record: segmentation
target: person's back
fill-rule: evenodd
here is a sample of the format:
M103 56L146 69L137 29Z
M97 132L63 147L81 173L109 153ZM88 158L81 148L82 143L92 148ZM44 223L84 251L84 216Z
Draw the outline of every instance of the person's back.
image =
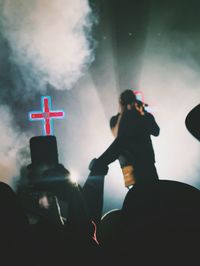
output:
M125 138L125 149L129 151L134 159L138 159L151 161L153 164L155 161L155 157L151 137L151 135L158 136L159 134L159 128L156 123L152 115L146 112L142 117L139 112L135 109L131 109L126 111L123 115L120 122L118 132L118 137Z
M158 136L160 130L153 116L145 110L145 104L137 100L135 95L133 91L129 90L125 90L120 96L120 108L119 112L116 116L111 118L110 123L111 130L116 139L113 142L103 154L93 163L93 167L90 169L93 175L99 174L101 171L101 169L106 169L107 165L113 162L117 159L122 155L126 160L126 154L128 150L129 156L128 162L133 166L134 174L136 178L137 182L142 182L158 180L158 175L155 166L155 161L153 148L151 140L150 135Z

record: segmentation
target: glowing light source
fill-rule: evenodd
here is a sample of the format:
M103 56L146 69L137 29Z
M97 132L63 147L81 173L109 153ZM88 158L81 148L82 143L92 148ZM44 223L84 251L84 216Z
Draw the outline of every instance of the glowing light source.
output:
M72 169L70 169L69 181L70 179L71 183L76 184L78 184L77 178L79 178L77 177L81 175L80 174Z
M137 99L138 100L144 103L145 103L144 96L143 92L139 90L134 90L133 92L135 95ZM155 113L156 107L154 106L155 107L151 106L148 105L144 107L145 110L150 113Z
M144 102L144 95L142 91L138 90L134 90L133 92L135 95L137 99L138 100L142 102Z
M46 135L53 135L53 119L60 119L64 118L65 114L64 111L60 110L52 111L51 108L51 97L49 96L42 96L41 99L41 105L42 111L35 111L29 112L29 117L30 121L36 121L41 120L43 123L43 134Z

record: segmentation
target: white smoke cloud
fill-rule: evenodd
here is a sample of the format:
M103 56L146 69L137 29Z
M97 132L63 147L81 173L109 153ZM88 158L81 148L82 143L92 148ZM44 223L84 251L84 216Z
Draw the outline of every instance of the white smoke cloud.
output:
M153 36L149 36L142 74L141 75L141 87L145 89L144 93L146 97L146 102L155 104L157 108L155 115L157 121L161 129L159 138L153 138L155 150L158 171L161 179L169 179L187 183L196 186L200 175L199 159L200 155L200 149L199 142L190 134L185 125L185 119L190 110L199 104L200 80L198 67L196 67L195 60L189 55L193 48L189 46L185 50L177 47L177 43L166 43L166 47L158 47L158 43L154 42ZM184 38L183 43L189 45L190 41ZM179 48L179 54L177 51Z
M61 90L66 89L70 89L73 85L81 76L85 68L93 59L92 52L89 41L86 35L90 32L92 26L91 11L87 0L28 0L0 0L0 11L2 30L4 36L9 42L12 52L11 59L21 70L27 88L31 88L30 84L34 82L39 90L44 89L47 83Z
M23 144L28 142L27 141L26 136L22 134L15 131L12 125L13 123L11 112L9 111L8 107L2 105L1 107L0 105L1 120L0 127L1 136L0 147L0 181L2 181L11 185L12 185L12 179L13 177L18 175L19 167L20 167L18 159L18 153L21 148L23 148Z

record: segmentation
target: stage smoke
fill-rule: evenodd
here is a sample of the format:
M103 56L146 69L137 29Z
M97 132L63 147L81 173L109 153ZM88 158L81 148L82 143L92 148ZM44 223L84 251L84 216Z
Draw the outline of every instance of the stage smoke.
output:
M91 41L89 34L92 26L92 20L91 11L87 0L32 0L28 1L18 0L0 0L0 22L2 35L7 39L12 52L10 56L11 61L19 68L27 89L31 88L34 81L35 87L40 91L44 90L47 84L49 84L58 90L70 89L75 82L81 77L85 69L93 60Z
M181 28L177 22L184 18L184 14L180 13L178 18L173 5L166 3L166 8L170 9L170 19L168 16L164 17L166 10L162 4L159 9L155 9L152 15L149 24L149 31L147 37L146 47L143 64L143 70L141 74L141 88L144 88L144 92L147 102L156 106L156 111L155 116L161 129L159 138L153 139L154 144L158 171L161 179L170 179L188 183L194 186L198 186L200 173L199 162L200 151L198 142L188 131L185 125L185 120L190 110L199 104L199 85L200 81L199 74L199 63L194 53L199 45L200 37L193 32L192 21L189 29L186 22ZM190 28L191 32L187 32Z
M22 133L20 134L15 131L14 130L12 126L13 122L11 113L10 113L8 108L6 106L2 106L0 107L1 119L0 130L1 134L0 149L0 180L4 182L9 183L12 185L12 179L13 177L18 175L18 171L20 164L20 159L18 156L19 152L23 146L22 147L22 143L27 142L26 138Z
M78 80L85 72L90 64L94 59L93 52L94 43L91 37L91 30L94 19L89 4L87 0L32 0L28 1L20 0L0 0L0 60L2 63L0 69L0 108L3 114L1 121L1 135L0 146L1 150L0 154L1 162L0 164L1 174L0 180L11 184L11 177L15 177L19 171L20 167L27 164L26 158L30 158L30 154L27 154L29 140L35 133L30 134L26 112L31 111L31 107L27 107L32 99L39 101L39 95L46 93L46 89L66 90L71 89ZM52 94L56 92L52 90Z

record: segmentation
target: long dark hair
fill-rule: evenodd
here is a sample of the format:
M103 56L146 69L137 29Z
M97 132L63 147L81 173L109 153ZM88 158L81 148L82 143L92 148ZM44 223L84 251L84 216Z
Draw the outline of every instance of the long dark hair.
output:
M126 90L120 94L120 96L119 100L121 105L125 107L127 107L128 104L133 105L137 100L135 95L133 91L131 90Z

